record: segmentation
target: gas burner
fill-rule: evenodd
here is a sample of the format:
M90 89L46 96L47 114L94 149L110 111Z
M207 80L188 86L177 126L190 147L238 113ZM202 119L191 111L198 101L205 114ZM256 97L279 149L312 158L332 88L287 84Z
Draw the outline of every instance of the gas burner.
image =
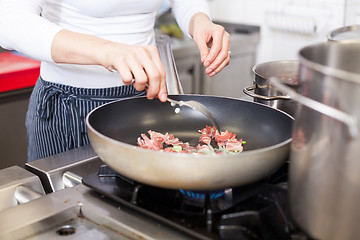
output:
M97 192L163 222L165 224L178 227L180 231L186 231L192 233L195 239L241 239L250 240L255 239L268 240L272 239L283 240L291 240L295 236L302 236L297 229L290 216L288 208L286 184L287 178L287 165L282 168L268 179L244 186L217 191L204 192L166 189L145 185L129 179L117 173L107 166L101 166L98 173L94 173L83 178L83 184L91 188Z
M179 191L186 197L192 200L205 200L207 193L209 196L210 200L212 200L222 196L225 194L225 190L211 191L192 191L184 190L180 189Z

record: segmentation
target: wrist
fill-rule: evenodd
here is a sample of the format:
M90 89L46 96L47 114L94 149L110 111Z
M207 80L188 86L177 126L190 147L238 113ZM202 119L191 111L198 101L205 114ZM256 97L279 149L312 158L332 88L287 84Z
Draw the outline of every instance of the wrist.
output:
M99 65L100 65L108 69L111 65L111 60L110 60L112 53L116 51L116 45L117 43L111 41L105 40L103 40L96 49L95 53L94 54L94 60L98 66Z
M194 37L194 34L197 30L197 26L204 24L202 23L207 23L211 22L209 16L202 12L198 12L193 15L190 21L189 28L189 33L191 37Z

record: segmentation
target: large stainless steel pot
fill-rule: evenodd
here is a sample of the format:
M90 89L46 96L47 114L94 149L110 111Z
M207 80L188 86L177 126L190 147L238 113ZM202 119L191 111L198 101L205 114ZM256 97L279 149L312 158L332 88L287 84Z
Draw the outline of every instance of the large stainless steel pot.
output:
M359 120L360 114L360 41L330 42L304 47L299 53L300 62L299 83L298 91L300 95L271 78L270 82L276 87L284 91L301 104L298 108L296 113L293 131L293 141L291 145L289 176L290 205L292 214L297 223L315 239L337 240L358 239L360 235L360 229L357 225L360 221L360 139L359 134L360 124Z
M282 80L285 83L295 89L296 89L297 85L297 81L299 65L299 60L284 60L282 61L277 61L267 62L255 65L252 69L255 75L253 86L245 87L243 90L244 93L254 98L254 102L258 102L283 111L293 116L295 111L295 102L291 100L289 96L285 95L277 89L272 87L269 83L269 77L275 77Z

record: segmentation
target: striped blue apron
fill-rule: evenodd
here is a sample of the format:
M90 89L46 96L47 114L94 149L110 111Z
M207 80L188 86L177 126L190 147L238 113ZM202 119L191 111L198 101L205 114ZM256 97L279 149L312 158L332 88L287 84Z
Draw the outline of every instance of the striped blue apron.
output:
M34 88L30 98L28 110L26 117L26 123L28 138L28 162L43 158L89 144L90 143L87 135L85 119L87 114L93 109L105 103L119 99L145 95L145 91L139 92L132 85L108 88L92 89L74 87L45 81L40 76Z

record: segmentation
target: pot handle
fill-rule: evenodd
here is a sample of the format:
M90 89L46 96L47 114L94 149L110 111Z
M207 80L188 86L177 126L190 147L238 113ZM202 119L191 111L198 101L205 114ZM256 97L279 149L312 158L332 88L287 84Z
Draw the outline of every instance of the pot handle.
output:
M246 86L243 90L243 92L249 96L254 98L258 98L264 100L276 100L280 99L285 100L289 100L291 99L290 96L282 96L284 95L276 96L265 96L253 93L250 91L253 91L258 87L255 85L247 87Z
M357 138L359 134L359 131L357 127L357 119L350 115L339 110L301 95L297 93L297 92L286 86L278 79L274 77L270 77L269 81L273 86L290 96L290 98L312 109L330 117L339 121L343 123L348 127L348 132L351 138Z

